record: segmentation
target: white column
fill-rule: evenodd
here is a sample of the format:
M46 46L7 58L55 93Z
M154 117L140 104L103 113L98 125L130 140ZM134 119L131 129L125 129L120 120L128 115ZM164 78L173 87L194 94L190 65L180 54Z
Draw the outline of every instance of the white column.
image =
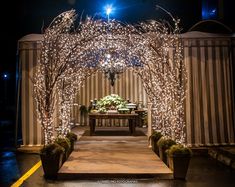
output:
M148 102L148 114L147 112L148 118L148 133L149 147L152 147L151 142L149 138L151 136L152 132L152 103L150 102Z

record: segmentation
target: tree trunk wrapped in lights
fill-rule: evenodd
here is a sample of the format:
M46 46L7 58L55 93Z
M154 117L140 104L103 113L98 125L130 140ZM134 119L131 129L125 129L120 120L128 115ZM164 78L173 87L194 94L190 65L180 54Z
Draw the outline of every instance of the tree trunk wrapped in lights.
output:
M153 115L154 121L152 127L161 131L163 135L168 136L178 142L185 143L184 120L184 111L183 104L185 96L186 74L186 70L182 58L182 48L179 36L178 20L173 19L174 25L172 28L167 22L151 21L141 23L137 26L123 24L114 20L108 20L108 22L101 20L95 20L88 17L83 21L81 20L77 28L73 28L73 23L76 16L74 10L63 13L55 18L44 34L44 39L42 43L41 54L37 68L37 72L34 81L34 91L39 119L42 125L44 132L46 144L52 142L55 136L59 135L64 136L70 131L70 114L74 98L80 87L88 76L98 70L106 73L110 73L110 63L115 67L111 70L116 70L115 68L122 67L121 71L116 74L123 72L127 68L132 68L138 75L142 79L144 87L153 105ZM55 124L55 117L59 118L59 124ZM58 116L55 113L57 107L59 112ZM174 56L169 55L174 51Z
M68 39L61 33L67 32L75 17L74 11L66 12L57 17L46 31L44 35L41 48L41 52L39 62L36 68L36 74L34 78L34 94L37 105L38 119L41 123L43 130L44 134L45 144L51 143L54 139L55 133L55 128L54 121L56 117L55 113L56 105L58 102L58 90L57 86L63 77L68 68L67 62L65 58L70 53L70 48L66 46L67 45L63 41Z

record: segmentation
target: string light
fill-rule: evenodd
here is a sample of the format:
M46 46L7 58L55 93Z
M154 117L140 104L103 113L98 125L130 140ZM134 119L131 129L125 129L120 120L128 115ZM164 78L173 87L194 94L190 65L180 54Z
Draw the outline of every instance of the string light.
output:
M43 40L41 44L41 51L39 61L34 79L34 92L38 115L38 119L42 126L45 138L45 144L52 143L56 136L65 136L70 130L70 119L71 109L76 95L86 78L97 71L104 71L107 67L107 62L120 62L120 72L124 71L128 68L132 68L135 73L141 78L145 89L151 102L153 103L153 122L152 127L157 130L161 131L163 135L167 136L181 143L185 143L184 103L187 77L185 67L182 57L182 47L179 35L179 20L173 19L175 25L172 28L168 23L153 20L148 22L143 22L136 26L123 24L114 20L105 21L92 19L89 17L79 23L78 27L74 28L74 21L76 17L75 11L71 10L63 13L54 19L43 35Z

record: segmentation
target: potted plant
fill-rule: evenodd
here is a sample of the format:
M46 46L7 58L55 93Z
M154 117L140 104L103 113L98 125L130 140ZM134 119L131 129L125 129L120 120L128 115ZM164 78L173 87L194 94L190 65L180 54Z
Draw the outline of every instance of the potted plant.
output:
M44 173L44 177L47 178L55 178L57 177L57 173L60 168L62 165L62 161L65 149L56 143L50 143L52 144L45 145L40 151L40 156L42 163L42 165Z
M69 132L68 132L66 136L66 138L68 138L70 142L71 145L70 150L70 154L74 149L74 143L77 139L77 135L75 133Z
M150 142L151 140L152 149L159 157L159 149L157 143L159 139L163 136L161 133L161 132L154 131L149 138Z
M65 152L64 156L63 157L63 162L65 162L69 155L70 154L71 144L68 138L64 137L66 138L58 137L55 141L55 143L59 144L60 146L64 148Z
M85 105L81 105L79 109L80 111L80 121L81 119L80 123L83 125L86 125L86 120L88 112L90 112L91 108L87 108Z
M191 149L180 144L176 145L174 145L170 147L167 151L168 161L170 169L173 170L175 180L176 179L185 179L186 177L189 164L190 160L192 156L192 152Z
M161 137L157 143L157 145L159 148L159 154L162 161L166 164L167 164L167 159L166 150L170 148L171 146L176 144L177 143L173 140L169 138L163 137Z
M80 108L80 113L81 115L85 115L88 111L87 107L85 105L81 105Z

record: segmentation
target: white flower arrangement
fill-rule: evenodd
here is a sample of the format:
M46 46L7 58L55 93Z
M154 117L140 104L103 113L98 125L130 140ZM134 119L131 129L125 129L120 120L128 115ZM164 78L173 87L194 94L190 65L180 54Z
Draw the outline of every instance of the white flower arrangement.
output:
M100 113L104 113L108 111L106 110L113 109L111 110L116 110L126 108L126 105L127 103L123 98L116 94L110 94L112 95L108 95L100 99L97 103L97 108Z

